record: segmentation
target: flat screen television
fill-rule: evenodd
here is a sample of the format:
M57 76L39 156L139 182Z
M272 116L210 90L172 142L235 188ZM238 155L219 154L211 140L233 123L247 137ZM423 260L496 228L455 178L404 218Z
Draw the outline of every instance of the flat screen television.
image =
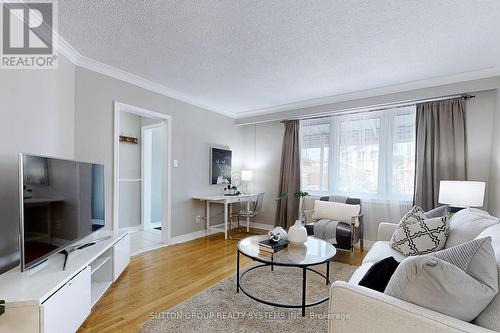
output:
M40 264L53 254L57 253L103 227L105 220L104 165L76 161L59 159L29 154L20 154L19 159L20 226L21 270L25 270Z

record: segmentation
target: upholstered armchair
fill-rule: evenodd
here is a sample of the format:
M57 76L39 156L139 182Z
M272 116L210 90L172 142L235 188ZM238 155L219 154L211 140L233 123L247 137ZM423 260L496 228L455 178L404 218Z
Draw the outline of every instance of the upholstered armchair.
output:
M349 251L353 251L355 245L359 242L361 251L363 251L363 216L361 208L360 212L357 216L352 216L350 223L342 222L338 222L336 228L336 248ZM336 196L325 196L318 199L320 200L356 205L361 205L361 201L359 198L355 198ZM307 217L305 226L309 235L314 235L314 225L317 221L311 219L312 210L308 210L306 213Z

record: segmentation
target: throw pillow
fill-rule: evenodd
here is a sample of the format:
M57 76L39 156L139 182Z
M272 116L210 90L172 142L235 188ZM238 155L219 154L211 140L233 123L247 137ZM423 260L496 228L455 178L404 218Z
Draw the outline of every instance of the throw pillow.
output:
M401 220L398 226L394 232L391 239L391 247L397 250L407 256L421 255L431 253L442 249L445 245L449 232L449 225L447 217L427 218L424 211L418 206L414 206Z
M499 223L499 219L490 215L485 211L474 208L467 208L459 211L452 216L450 220L450 233L445 247L449 248L474 239L484 230L491 226Z
M359 285L378 291L383 293L390 279L400 263L393 257L388 257L376 263L372 266L370 268L361 280L360 279Z
M483 238L460 245L435 254L415 257L409 257L402 261L388 283L385 293L392 296L468 322L472 321L478 314L485 309L498 292L498 275L494 252L491 243L491 238Z
M428 218L443 217L448 215L448 206L444 205L445 206L440 206L433 209L429 211L425 212L426 217Z
M347 223L351 223L351 217L359 215L360 211L360 205L354 205L335 202L324 201L316 200L314 203L314 211L312 217L314 220L323 219L335 220Z
M482 327L487 328L494 331L500 332L500 323L499 319L500 307L500 291L493 299L485 309L474 319L474 323ZM499 279L499 289L500 287L500 224L496 224L484 230L477 238L491 237L492 241L492 245L495 252Z

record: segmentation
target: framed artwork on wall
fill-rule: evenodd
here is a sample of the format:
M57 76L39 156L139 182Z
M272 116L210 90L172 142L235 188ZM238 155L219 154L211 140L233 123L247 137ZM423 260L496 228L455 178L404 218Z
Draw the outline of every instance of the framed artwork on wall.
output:
M214 185L218 185L227 184L231 183L231 174L232 154L232 150L220 148L212 147L210 149L210 184Z

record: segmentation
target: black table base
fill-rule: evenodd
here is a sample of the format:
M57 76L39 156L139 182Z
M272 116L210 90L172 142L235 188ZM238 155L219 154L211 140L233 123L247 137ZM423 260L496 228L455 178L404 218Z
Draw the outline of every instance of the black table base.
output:
M327 285L330 284L329 275L329 261L326 261L326 275L309 267L318 265L320 264L310 265L283 264L274 262L265 262L246 255L242 252L238 250L237 255L237 294L241 290L245 295L258 302L271 306L287 308L300 308L302 316L305 316L305 312L306 308L318 305L329 300L329 297L310 303L306 303L307 270L308 271L315 273L319 275L325 279ZM272 271L274 266L279 266L301 268L302 270L302 299L301 304L284 304L272 302L258 298L247 291L241 283L241 280L245 274L256 269L259 269L270 266ZM240 274L240 253L250 258L255 261L261 262L262 264L251 267L247 269Z

